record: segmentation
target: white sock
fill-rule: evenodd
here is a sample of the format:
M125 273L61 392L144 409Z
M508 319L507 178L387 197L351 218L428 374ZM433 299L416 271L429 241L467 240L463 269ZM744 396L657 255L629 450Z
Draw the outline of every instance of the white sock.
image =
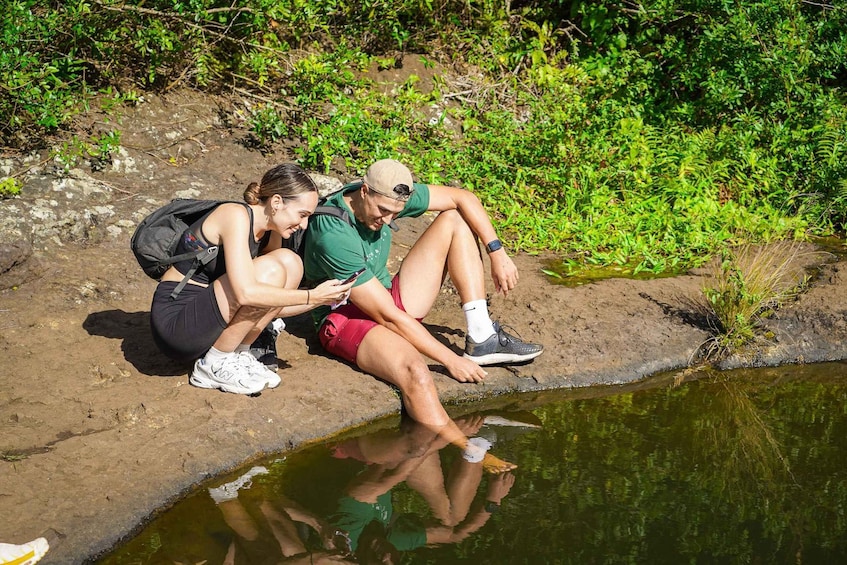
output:
M271 321L272 331L277 335L284 330L286 326L284 320L281 318L276 318Z
M468 439L467 447L463 451L463 459L471 463L477 463L482 461L485 455L492 446L491 442L484 438L480 437L473 437Z
M487 339L495 333L492 320L490 318L487 307L487 302L484 298L466 303L462 307L466 317L467 327L467 335L476 343L481 343Z
M234 354L234 352L224 352L219 350L212 346L207 352L204 358L207 364L213 365L229 356Z

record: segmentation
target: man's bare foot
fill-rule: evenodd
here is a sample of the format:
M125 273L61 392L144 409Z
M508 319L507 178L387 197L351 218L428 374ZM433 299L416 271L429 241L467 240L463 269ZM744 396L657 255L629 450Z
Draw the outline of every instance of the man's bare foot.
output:
M493 474L501 474L516 469L517 465L508 462L498 458L490 453L486 453L482 461L483 470L488 473Z

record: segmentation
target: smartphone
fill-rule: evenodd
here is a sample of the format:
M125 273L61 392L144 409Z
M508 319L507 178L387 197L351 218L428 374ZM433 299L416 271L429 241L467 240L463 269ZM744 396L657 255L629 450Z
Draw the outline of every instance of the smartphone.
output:
M367 268L362 268L355 272L349 277L339 284L344 285L352 282L362 274L366 269Z

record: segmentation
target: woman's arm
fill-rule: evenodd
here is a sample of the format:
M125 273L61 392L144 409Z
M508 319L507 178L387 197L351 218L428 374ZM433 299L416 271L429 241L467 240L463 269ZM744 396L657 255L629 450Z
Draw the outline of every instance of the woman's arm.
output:
M248 211L240 204L221 204L207 219L203 225L203 233L208 242L223 245L225 252L226 274L233 292L235 301L240 305L268 308L304 305L314 306L333 303L338 300L338 296L346 292L352 285L339 285L336 280L328 281L312 290L286 289L259 281L256 276L255 269L248 242L248 237L255 237L250 231L250 220Z

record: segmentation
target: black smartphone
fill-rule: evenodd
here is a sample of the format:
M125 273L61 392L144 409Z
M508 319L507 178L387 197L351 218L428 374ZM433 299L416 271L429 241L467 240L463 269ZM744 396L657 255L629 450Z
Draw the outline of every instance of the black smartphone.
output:
M349 277L340 283L341 284L343 285L352 282L366 270L366 268L361 268L355 272Z

